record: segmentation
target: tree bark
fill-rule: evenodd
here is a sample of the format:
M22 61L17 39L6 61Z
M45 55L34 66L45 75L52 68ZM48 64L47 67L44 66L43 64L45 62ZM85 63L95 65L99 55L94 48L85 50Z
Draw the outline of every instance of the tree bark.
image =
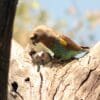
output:
M37 72L37 66L34 66L31 61L31 59L28 54L28 52L21 47L14 41L13 41L11 57L10 69L9 80L9 100L14 100L16 97L16 100L100 100L100 42L96 44L92 49L91 47L89 54L83 57L78 60L74 60L65 64L66 65L53 65L52 69L49 65L47 66L41 66L40 71L41 72ZM11 84L13 83L16 82L18 86L17 93L12 92L12 88L13 88ZM17 50L17 55L16 53Z
M7 87L8 79L9 65L10 49L11 45L12 31L14 18L16 9L16 5L18 0L0 0L0 100L7 100Z

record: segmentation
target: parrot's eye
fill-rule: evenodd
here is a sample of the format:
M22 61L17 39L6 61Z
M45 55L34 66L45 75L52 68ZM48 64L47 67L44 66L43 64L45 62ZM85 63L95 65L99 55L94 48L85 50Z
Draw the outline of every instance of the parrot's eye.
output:
M32 42L34 45L39 42L39 37L36 33L34 36L30 38L32 41Z

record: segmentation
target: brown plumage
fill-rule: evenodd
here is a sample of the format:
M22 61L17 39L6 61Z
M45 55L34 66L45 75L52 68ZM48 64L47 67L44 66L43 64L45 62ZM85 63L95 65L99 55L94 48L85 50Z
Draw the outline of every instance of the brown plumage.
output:
M77 54L78 52L79 50L79 52L82 51L86 51L86 47L83 47L77 44L68 37L57 32L53 30L53 29L46 26L40 26L36 28L35 28L33 32L33 37L31 39L34 45L38 43L39 42L43 43L43 44L54 52L54 54L62 58L63 55L64 57L64 52L67 57L67 55L69 56L70 54L70 57L67 58L69 58Z
M52 29L52 28L47 27L47 26L42 25L37 27L36 27L33 32L33 37L31 38L32 40L35 35L36 37L36 33L40 38L39 42L40 42L44 43L48 48L48 43L50 47L52 46L56 38L56 40L60 40L58 39L61 38L66 41L67 41L67 45L64 46L67 48L71 48L75 50L81 50L83 48L87 48L89 47L84 47L77 44L68 37L64 35L60 34Z

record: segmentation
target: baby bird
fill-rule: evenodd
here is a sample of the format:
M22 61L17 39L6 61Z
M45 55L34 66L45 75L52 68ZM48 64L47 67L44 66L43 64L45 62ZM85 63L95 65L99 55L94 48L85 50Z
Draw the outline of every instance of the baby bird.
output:
M47 64L48 63L52 60L52 58L49 53L42 51L38 52L32 51L29 53L32 59L33 64L37 65L38 69L37 67L37 72L41 71L40 70L40 66L43 65Z

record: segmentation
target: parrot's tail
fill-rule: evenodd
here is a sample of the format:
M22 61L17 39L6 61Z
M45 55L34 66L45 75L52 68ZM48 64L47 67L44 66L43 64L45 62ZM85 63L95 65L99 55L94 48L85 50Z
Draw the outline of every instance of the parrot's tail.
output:
M88 54L89 52L89 47L81 46L82 49L80 54L75 57L77 58L81 58Z
M90 49L90 47L85 46L81 46L81 48L86 49Z
M81 46L83 52L84 51L89 52L89 50L90 48L85 46Z

